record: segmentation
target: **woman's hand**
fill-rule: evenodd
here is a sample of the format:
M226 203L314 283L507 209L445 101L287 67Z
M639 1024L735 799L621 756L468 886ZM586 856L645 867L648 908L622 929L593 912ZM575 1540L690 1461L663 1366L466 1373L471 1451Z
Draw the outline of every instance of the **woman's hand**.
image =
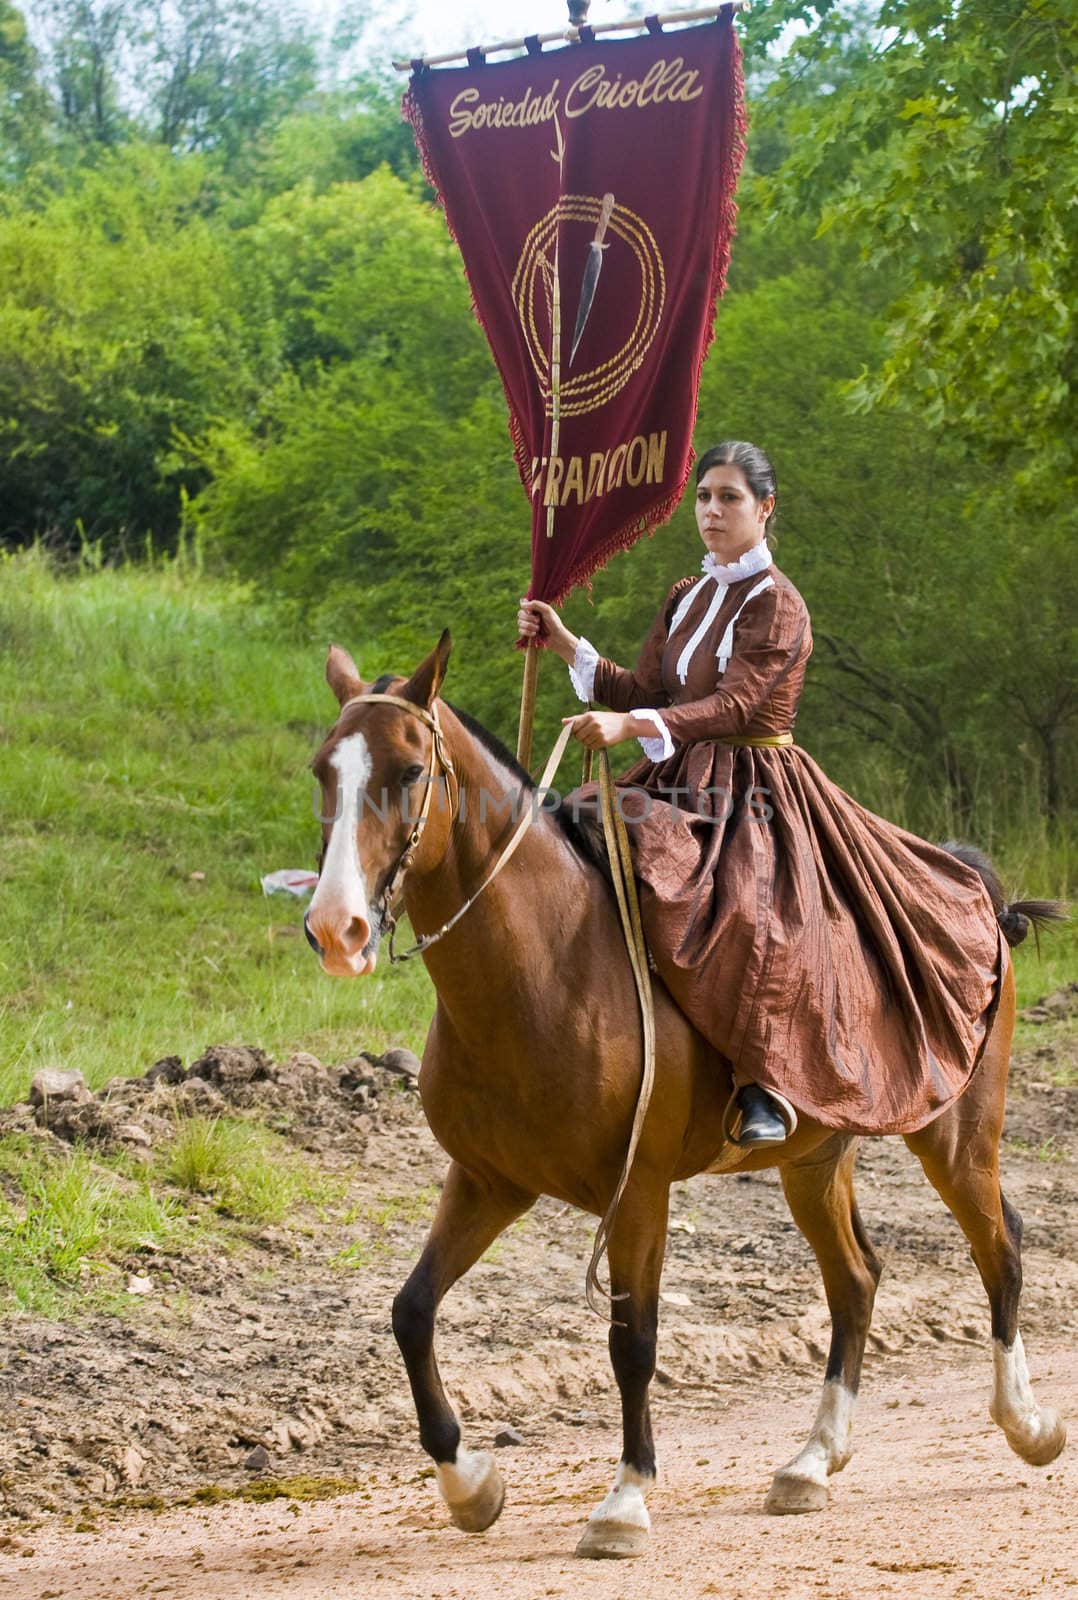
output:
M596 750L609 747L633 736L636 732L632 715L616 712L588 711L571 717L563 718L563 724L572 724L574 736L589 749Z
M519 636L526 639L545 637L553 650L564 660L572 664L575 658L578 640L564 625L554 608L542 601L521 599L517 617L517 625Z

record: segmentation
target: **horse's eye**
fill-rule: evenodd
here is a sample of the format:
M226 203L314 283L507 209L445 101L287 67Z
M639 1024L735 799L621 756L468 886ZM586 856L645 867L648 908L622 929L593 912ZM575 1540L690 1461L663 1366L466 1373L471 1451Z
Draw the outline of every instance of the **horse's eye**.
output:
M418 764L413 764L406 768L402 775L401 781L403 786L410 786L420 780L424 774L425 768Z

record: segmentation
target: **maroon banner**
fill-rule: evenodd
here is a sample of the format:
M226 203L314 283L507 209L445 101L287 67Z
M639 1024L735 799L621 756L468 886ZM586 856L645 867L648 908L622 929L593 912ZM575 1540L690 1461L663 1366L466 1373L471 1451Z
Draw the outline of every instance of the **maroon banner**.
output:
M740 54L729 10L713 24L615 41L605 37L488 66L416 71L403 101L429 180L439 196L463 256L477 314L490 343L505 388L517 466L532 503L532 597L556 602L610 558L672 515L687 482L702 360L711 339L715 302L723 289L735 219L734 193L744 144Z

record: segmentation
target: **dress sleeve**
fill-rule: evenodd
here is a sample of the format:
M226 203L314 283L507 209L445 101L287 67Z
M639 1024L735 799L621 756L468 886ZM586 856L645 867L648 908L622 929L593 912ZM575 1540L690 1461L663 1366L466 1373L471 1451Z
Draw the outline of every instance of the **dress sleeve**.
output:
M635 667L631 672L607 659L599 658L595 666L593 697L601 704L614 711L629 712L644 708L659 708L669 705L669 697L662 680L662 658L674 609L682 596L695 580L685 579L675 585L660 608L642 647Z
M733 654L715 692L699 700L679 704L663 712L663 721L676 744L741 734L801 657L810 620L800 595L773 586L748 603L735 625Z

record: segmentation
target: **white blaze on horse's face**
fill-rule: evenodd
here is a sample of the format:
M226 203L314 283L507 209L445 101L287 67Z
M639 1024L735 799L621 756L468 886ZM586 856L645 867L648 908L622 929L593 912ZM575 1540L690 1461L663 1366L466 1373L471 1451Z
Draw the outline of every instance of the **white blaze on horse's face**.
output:
M358 823L372 769L370 752L365 737L358 732L340 740L329 759L337 775L337 808L318 883L307 914L307 924L321 948L321 967L330 975L346 977L367 975L375 970L376 954L364 955L372 933L366 883L358 845Z

